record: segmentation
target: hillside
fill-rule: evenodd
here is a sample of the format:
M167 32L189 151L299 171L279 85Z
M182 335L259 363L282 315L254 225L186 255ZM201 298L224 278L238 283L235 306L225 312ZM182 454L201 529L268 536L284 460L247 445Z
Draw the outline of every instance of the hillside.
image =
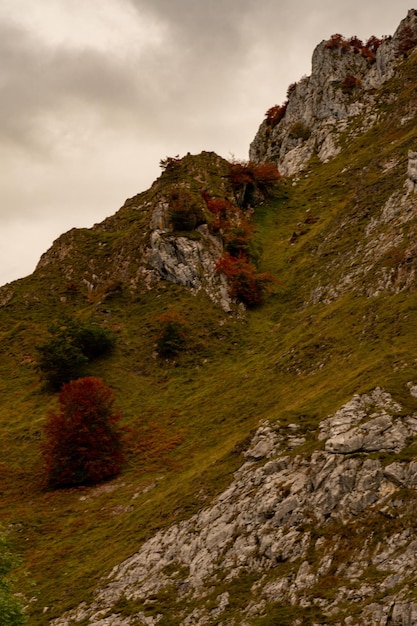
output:
M43 254L33 275L0 288L2 476L1 520L23 565L16 570L15 588L22 594L30 626L106 626L215 624L224 626L417 624L416 570L417 440L417 295L416 291L417 193L417 12L411 9L392 37L362 45L339 36L318 45L313 55L312 75L289 88L288 101L269 110L250 148L250 171L208 152L162 161L162 173L149 190L129 198L114 215L91 229L74 229L64 234ZM99 325L116 335L115 352L91 363L87 372L110 384L131 436L128 464L118 477L103 484L52 491L45 488L40 451L46 414L57 405L57 394L46 388L36 366L36 346L48 337L48 327L66 317ZM167 357L157 352L157 337L166 314L183 319L185 339L180 351ZM246 252L252 265L245 269L250 293L237 286L229 266L219 261ZM274 179L271 161L284 176Z

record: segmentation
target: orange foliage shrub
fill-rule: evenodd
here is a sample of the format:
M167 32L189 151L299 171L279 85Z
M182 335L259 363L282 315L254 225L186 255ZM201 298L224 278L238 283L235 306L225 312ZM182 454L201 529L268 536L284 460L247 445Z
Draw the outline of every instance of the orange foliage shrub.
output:
M266 122L268 126L274 127L284 118L288 104L286 101L282 106L275 105L266 111L266 115L265 113L266 118Z
M267 285L275 281L274 277L267 273L257 273L255 267L247 258L246 254L240 253L235 257L226 252L221 259L217 262L216 271L223 273L227 277L231 296L238 299L249 307L262 303Z
M374 36L370 37L365 44L357 37L353 36L347 40L340 34L336 33L330 37L330 38L325 44L325 48L334 50L339 49L343 52L347 52L350 50L357 54L360 53L367 61L371 63L375 62L375 53L381 44L382 40Z
M209 224L212 231L215 232L228 228L232 216L238 212L237 208L227 200L222 198L214 198L205 193L203 195L208 210L211 214L213 216Z

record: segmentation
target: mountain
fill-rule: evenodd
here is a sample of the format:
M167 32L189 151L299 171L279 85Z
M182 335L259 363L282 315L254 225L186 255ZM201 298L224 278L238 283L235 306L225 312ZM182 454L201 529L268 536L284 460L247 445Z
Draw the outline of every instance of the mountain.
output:
M250 148L250 163L230 163L211 152L163 159L162 173L149 190L129 198L115 215L89 229L73 229L53 243L31 276L0 288L2 475L1 520L22 563L14 577L31 625L159 626L216 624L220 626L377 625L409 626L417 623L417 521L417 295L416 291L417 193L417 11L411 9L392 37L364 42L336 34L315 49L311 75L290 86L286 103L269 109ZM40 450L46 414L57 406L57 395L43 385L36 363L36 346L48 339L48 327L68 318L113 332L117 343L113 353L90 363L88 373L103 379L114 391L129 436L128 464L119 476L102 484L55 490L45 489ZM182 341L173 354L164 354L158 341L166 319L181 320Z

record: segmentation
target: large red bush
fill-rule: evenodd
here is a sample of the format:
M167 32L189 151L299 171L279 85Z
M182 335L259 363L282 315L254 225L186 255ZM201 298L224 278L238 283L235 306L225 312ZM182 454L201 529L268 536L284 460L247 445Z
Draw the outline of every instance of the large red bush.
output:
M45 439L42 449L45 465L46 480L49 487L55 488L97 483L117 475L123 466L124 459L121 430L119 425L120 415L113 409L114 395L110 388L99 379L94 377L87 377L72 381L64 385L59 396L60 412L49 412L45 429Z

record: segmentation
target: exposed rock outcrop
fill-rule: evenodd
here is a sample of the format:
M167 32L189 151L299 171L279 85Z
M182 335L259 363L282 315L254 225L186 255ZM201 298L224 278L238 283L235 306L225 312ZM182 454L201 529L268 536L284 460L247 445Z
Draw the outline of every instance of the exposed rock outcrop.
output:
M36 269L39 275L49 273L53 267L63 280L92 295L104 298L110 286L119 283L131 291L149 288L158 281L163 280L185 286L195 293L203 289L212 300L226 311L230 311L232 304L225 276L216 271L216 264L225 249L221 232L213 234L208 227L209 216L203 199L204 194L236 204L233 190L227 176L229 163L214 153L204 152L199 155L187 155L182 159L169 159L167 168L149 191L129 199L117 213L90 229L73 229L56 240L50 249L42 255ZM199 221L180 230L173 224L171 216L171 196L176 189L187 194L198 204Z
M414 45L417 40L417 13L413 8L398 27L393 37L385 38L375 54L362 53L358 47L346 45L329 45L331 41L322 41L313 52L311 76L303 78L290 88L283 118L274 126L268 118L263 121L250 147L250 159L256 162L274 161L283 175L292 176L303 170L312 156L316 154L323 163L340 153L339 136L346 130L349 120L365 112L367 124L361 124L360 132L364 132L376 121L372 113L375 90L392 77L403 50Z
M296 425L261 424L245 454L246 461L236 473L231 484L211 505L189 519L157 533L133 556L114 569L98 591L92 605L83 605L66 616L52 622L54 626L67 626L78 621L96 626L142 624L157 624L163 615L154 599L170 590L178 595L178 624L212 624L214 618L224 617L224 624L238 624L228 620L229 593L222 586L235 580L252 579L238 626L251 623L251 617L263 614L268 607L298 607L299 618L313 608L321 614L320 624L356 625L389 623L401 625L412 624L417 607L413 594L417 558L412 515L417 496L417 461L402 459L399 455L417 436L417 415L403 415L402 407L384 390L378 388L368 395L355 396L333 415L321 420L316 450L309 454L305 448L307 433L302 433ZM129 618L122 618L116 609L122 598L137 603L138 611ZM353 603L354 611L344 609L345 603ZM293 624L304 623L294 618Z

